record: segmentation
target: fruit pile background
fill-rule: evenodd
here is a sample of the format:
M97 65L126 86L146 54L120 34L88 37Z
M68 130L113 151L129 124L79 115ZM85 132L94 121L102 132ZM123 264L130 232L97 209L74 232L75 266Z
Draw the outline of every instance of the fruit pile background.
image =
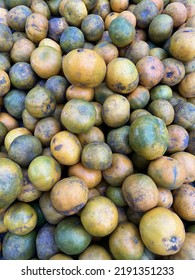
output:
M8 260L48 260L52 259L77 260L163 260L195 260L195 60L195 0L189 0L51 0L1 0L0 5L0 258Z

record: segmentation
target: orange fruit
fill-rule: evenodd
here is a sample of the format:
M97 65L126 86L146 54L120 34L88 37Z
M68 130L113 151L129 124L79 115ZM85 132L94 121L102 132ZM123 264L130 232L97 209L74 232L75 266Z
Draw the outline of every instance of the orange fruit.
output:
M28 168L28 175L30 180L37 189L41 191L47 191L51 189L54 185L56 183L60 180L61 176L61 169L60 165L53 157L40 155L42 156L40 156L36 157L30 164Z
M74 176L70 176L66 178L64 178L56 183L51 190L51 194L50 194L53 207L58 211L65 214L67 216L72 215L76 213L83 208L86 203L87 203L88 197L88 188L84 180L83 180L78 177Z
M80 143L77 137L72 133L66 130L65 130L58 132L52 139L50 143L51 152L55 159L60 163L64 165L73 165L80 161L80 159L82 148Z
M176 253L181 249L185 239L185 232L184 225L182 221L177 214L164 207L156 207L148 211L142 216L139 226L140 235L143 242L146 247L152 252L159 255L163 256L172 255Z
M144 249L144 245L140 237L139 231L136 225L132 223L128 222L124 222L124 223L119 224L115 230L110 234L109 239L109 247L111 251L112 254L116 260L136 260L140 259L143 253Z
M35 228L37 221L37 215L35 211L32 206L31 206L27 203L21 202L17 202L13 204L7 209L7 210L4 217L4 223L8 230L13 233L19 235L24 235L30 232Z
M81 222L84 227L88 233L94 236L101 237L103 237L108 235L117 227L118 221L118 212L116 207L114 203L108 198L102 196L98 196L93 198L92 198L88 201L83 209L82 209L80 217L81 217Z

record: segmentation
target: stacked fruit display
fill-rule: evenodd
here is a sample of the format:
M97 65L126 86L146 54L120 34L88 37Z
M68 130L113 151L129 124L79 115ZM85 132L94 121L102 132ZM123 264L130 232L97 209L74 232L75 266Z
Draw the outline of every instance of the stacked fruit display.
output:
M0 254L2 259L13 260L38 259L95 260L182 259L195 259L195 51L195 0L109 0L11 0L0 1Z

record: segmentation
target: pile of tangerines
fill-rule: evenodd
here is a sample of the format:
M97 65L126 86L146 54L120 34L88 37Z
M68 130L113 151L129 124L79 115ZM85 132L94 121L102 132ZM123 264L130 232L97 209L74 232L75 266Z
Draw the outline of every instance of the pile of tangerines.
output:
M103 260L174 259L195 259L195 51L195 2L191 0L62 0L5 0L0 2L0 251L1 259L14 260L30 259Z

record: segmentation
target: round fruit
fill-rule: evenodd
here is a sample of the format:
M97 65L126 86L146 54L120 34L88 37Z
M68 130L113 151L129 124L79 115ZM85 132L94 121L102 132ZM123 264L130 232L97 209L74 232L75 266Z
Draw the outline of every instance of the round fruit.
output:
M140 1L135 7L133 10L133 12L136 18L136 23L137 27L142 28L142 29L148 27L148 26L152 20L159 12L157 5L152 1L150 0L143 0L145 1Z
M123 96L119 94L114 94L110 96L104 101L102 109L102 117L104 121L105 124L110 127L120 127L128 122L128 121L130 117L130 104L128 100Z
M134 110L141 109L145 107L148 103L150 99L150 93L147 88L138 85L127 97L127 98L130 103L131 109Z
M36 237L36 249L37 255L39 260L47 260L55 254L59 253L59 248L58 248L56 243L55 242L55 231L56 227L55 226L48 223L45 223L39 230Z
M90 42L95 42L99 40L102 37L104 29L104 22L100 15L93 14L88 14L83 20L81 24L81 31L82 31L84 35L86 40Z
M148 108L148 111L153 115L163 120L166 125L166 126L171 124L173 122L174 118L174 108L171 103L167 100L163 99L156 99L158 100L154 100L149 104Z
M52 117L47 117L42 119L37 122L34 131L34 136L38 138L41 142L43 146L47 146L46 147L50 145L50 142L54 135L61 131L61 127L60 123L56 118L51 116Z
M106 79L106 83L107 87L115 92L123 94L126 94L132 92L137 86L139 81L139 77L138 72L135 66L129 59L120 57L112 60L107 66Z
M92 142L94 143L90 143L85 146L82 151L81 158L82 163L85 167L90 168L97 170L102 170L106 169L110 167L112 163L112 152L110 148L106 143L102 142Z
M25 109L25 102L26 94L24 91L15 89L13 89L9 91L4 98L4 105L6 109L6 110L9 114L15 118L20 119L21 119L23 110Z
M149 164L148 169L148 174L154 181L157 185L157 186L171 190L173 190L182 187L180 186L184 183L186 176L186 174L184 169L180 162L175 159L165 156L161 157L151 161Z
M17 164L11 160L6 158L1 158L0 165L0 209L8 206L15 200L22 189L23 181L23 176L21 167Z
M81 86L92 87L96 87L104 80L106 72L106 64L103 58L96 52L92 50L88 49L76 49L71 51L64 57L64 58L62 62L62 68L65 76L71 84ZM75 64L76 66L76 72L75 69Z
M27 19L26 18L25 31L28 39L35 43L39 43L42 39L46 38L48 30L48 22L47 17L40 13L31 13L33 14L29 15Z
M183 219L187 221L195 221L195 191L194 187L190 184L184 184L178 189L173 191L173 208L176 214L177 214Z
M42 156L44 155L37 157L30 163L30 164L28 168L28 175L30 180L37 189L41 191L47 191L51 189L54 185L54 184L60 180L61 176L61 168L59 163L52 157L48 156Z
M96 170L85 167L81 162L76 163L78 164L73 165L68 168L68 176L74 176L78 177L84 181L89 189L91 189L95 187L101 182L102 178L102 173L100 170Z
M79 27L86 16L87 16L88 12L84 2L81 0L67 0L64 5L64 15L65 19L69 25L73 25L74 26Z
M31 9L23 4L20 4L16 6L9 10L7 17L8 24L13 30L18 31L25 31L25 26L26 20L32 13Z
M64 53L67 53L74 49L81 48L83 47L84 43L84 35L82 31L77 27L73 26L70 26L66 28L61 35L60 40L60 45Z
M150 210L145 213L142 217L140 222L139 227L141 238L144 244L151 252L164 256L171 255L175 254L181 249L185 239L185 231L184 226L182 221L177 214L164 207L157 207Z
M126 18L122 17L117 17L111 22L108 28L108 32L109 36L110 37L113 44L118 47L124 47L132 43L135 37L135 28Z
M35 228L37 221L37 215L35 211L28 203L20 202L16 202L9 207L5 214L4 219L4 223L7 228L11 232L18 235L24 235L30 232Z
M35 256L36 248L36 231L34 230L29 233L24 235L22 235L14 234L10 232L7 232L3 240L2 252L3 256L6 260L28 260Z
M152 42L156 44L160 44L164 43L167 39L169 39L173 31L173 27L174 23L172 18L170 15L166 14L160 14L154 17L149 25L148 32L149 37Z
M61 69L62 58L60 52L53 48L54 47L46 46L40 46L33 51L30 58L30 61L32 68L38 76L44 79L47 79L59 73Z
M35 85L37 77L30 64L26 62L18 62L14 64L13 65L10 69L9 74L9 76L13 87L15 87L16 89L25 90L30 90Z
M37 118L41 118L50 116L54 113L56 106L56 101L54 96L53 96L52 92L44 87L38 86L36 86L33 88L27 93L25 101L25 107L30 114L34 117Z
M169 144L167 150L168 153L173 153L183 151L188 147L189 147L189 134L186 129L179 125L173 124L172 124L167 127L169 135Z
M143 253L144 249L144 245L140 237L139 231L137 227L137 226L132 223L128 222L124 222L124 223L119 224L115 230L110 234L109 239L109 247L112 254L116 260L136 260L140 259Z
M51 201L54 208L58 211L63 213L67 216L73 215L74 214L81 210L87 202L88 198L88 188L84 180L83 180L78 177L74 176L70 176L66 178L64 178L56 183L53 187L51 191Z
M79 99L75 99L73 98L66 103L61 113L61 121L65 128L69 131L73 133L84 133L91 129L94 124L95 124L96 116L96 112L94 107L93 104L87 101Z
M134 174L127 176L122 185L122 189L123 195L125 200L129 206L131 208L136 211L140 212L144 212L149 210L149 209L153 208L157 205L159 198L159 193L156 185L154 181L148 176L144 174L138 173Z
M182 79L184 78L185 74L185 67L182 61L179 60L171 57L168 57L162 60L162 61L164 68L164 73L162 78L161 83L169 86L173 86L179 84Z
M66 254L71 255L81 254L89 245L91 241L91 235L85 230L80 221L80 220L77 216L73 216L71 217L67 217L57 225L55 232L55 241L57 245L60 250L61 251Z
M11 144L9 150L8 149L8 154L9 158L17 163L22 167L28 167L31 161L42 153L42 145L40 141L35 136L31 135L21 135L17 137L16 137Z
M64 130L57 133L52 139L50 143L51 152L55 159L60 163L64 165L72 165L77 163L80 159L82 149L81 144L76 136L72 133L68 131Z
M101 237L107 236L108 235L117 227L118 223L118 212L116 207L114 203L108 198L101 196L96 196L98 197L91 198L84 207L81 212L81 222L86 230L90 234L94 236Z
M95 51L101 56L102 56L106 63L107 64L112 60L118 57L119 53L118 48L113 44L109 42L101 42L97 44L96 44L93 49Z
M167 149L168 143L169 138L167 129L165 123L160 119L154 116L146 115L148 116L142 116L135 119L130 127L130 132L129 137L130 145L135 152L141 156L148 160L152 160L157 158L163 155Z
M149 89L150 89L159 83L163 77L164 73L164 68L163 64L157 57L151 56L145 56L139 60L136 64L136 67L139 74L139 81L140 85L141 85Z
M102 171L103 178L112 186L121 186L126 177L134 173L134 169L132 161L125 155L117 153L113 153L112 159L112 163L110 167Z
M52 92L55 97L57 105L58 104L64 103L66 99L65 93L67 89L69 84L66 78L62 76L58 75L54 75L47 80L45 84L45 87Z
M195 46L194 42L195 34L195 28L188 27L184 27L179 29L174 32L170 39L169 50L172 56L177 59L186 62L192 60L195 56ZM182 47L182 51L181 49Z

